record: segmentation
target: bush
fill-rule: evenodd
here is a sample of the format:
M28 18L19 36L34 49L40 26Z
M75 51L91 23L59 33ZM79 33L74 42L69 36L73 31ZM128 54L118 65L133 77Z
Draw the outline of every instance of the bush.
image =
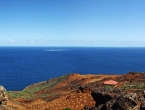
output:
M65 110L71 110L71 108L64 108L66 109L62 109Z

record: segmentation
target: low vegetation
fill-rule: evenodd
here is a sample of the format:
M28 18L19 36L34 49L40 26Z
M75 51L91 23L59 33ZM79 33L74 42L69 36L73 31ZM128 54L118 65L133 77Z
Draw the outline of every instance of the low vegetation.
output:
M141 82L131 83L127 82L129 83L125 83L122 87L122 89L141 89L141 90L145 89L145 82Z
M11 99L21 98L23 99L30 100L36 98L34 99L39 98L44 98L48 96L55 95L54 93L50 94L37 94L37 92L45 90L51 89L57 84L65 80L69 75L69 74L55 78L51 79L50 80L35 84L32 85L25 88L24 90L20 91L7 91L7 93Z
M66 109L62 109L65 110L73 110L70 108L64 108Z

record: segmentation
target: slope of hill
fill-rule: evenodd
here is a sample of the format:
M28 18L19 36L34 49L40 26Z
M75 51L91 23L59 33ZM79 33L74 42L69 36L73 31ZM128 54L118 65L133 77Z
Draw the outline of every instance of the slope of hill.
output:
M112 79L113 80L118 81L117 88L118 91L122 91L121 93L124 94L129 91L141 94L140 96L143 96L143 92L145 88L144 78L144 73L133 73L131 72L125 75L93 75L89 74L87 75L73 74L69 74L48 80L49 81L44 81L39 83L33 84L27 87L22 91L9 91L7 92L9 99L7 106L8 104L8 110L62 110L66 108L73 110L84 110L82 109L90 110L94 107L97 107L101 105L97 105L95 104L100 102L98 98L96 102L96 95L95 94L95 98L92 93L98 93L102 94L102 92L105 93L109 94L109 97L111 97L111 100L117 100L113 98L120 93L116 93L113 91L116 91L116 87L108 85L104 85L103 83L104 81Z

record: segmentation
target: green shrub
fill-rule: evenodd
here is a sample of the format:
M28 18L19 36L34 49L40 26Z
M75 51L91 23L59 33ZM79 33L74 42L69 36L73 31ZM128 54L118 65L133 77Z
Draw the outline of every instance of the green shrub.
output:
M71 108L65 108L62 110L71 110Z

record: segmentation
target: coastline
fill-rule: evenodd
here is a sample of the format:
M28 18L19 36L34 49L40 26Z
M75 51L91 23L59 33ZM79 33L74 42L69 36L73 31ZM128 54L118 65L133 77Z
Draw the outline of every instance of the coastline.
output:
M61 107L62 109L66 107L74 108L72 109L75 110L80 110L87 106L91 110L92 107L97 107L100 105L95 105L97 99L94 99L94 95L96 97L100 96L99 94L103 94L101 96L106 97L107 93L111 99L112 100L116 100L114 95L119 95L119 97L123 97L123 94L128 96L130 92L136 94L144 95L143 94L143 92L145 88L145 83L143 83L145 78L145 73L133 72L129 72L128 74L120 75L101 75L103 74L98 75L94 75L90 74L86 75L74 74L66 74L66 75L55 78L28 86L23 90L21 91L9 91L7 92L10 102L8 102L8 107L12 109L13 110L12 103L15 103L15 107L19 107L21 104L21 109L34 110L36 109L34 108L38 108L41 110L48 108L51 109L55 106L54 110L56 110ZM117 86L108 85L104 85L104 82L110 80L118 81ZM79 104L78 99L83 101L81 101L82 106L77 104ZM77 105L76 107L69 103L73 103ZM59 104L63 102L66 104ZM67 97L71 97L68 100ZM130 101L126 102L130 104ZM36 106L36 105L40 105L41 106ZM139 98L137 95L135 96ZM82 97L86 97L85 99ZM138 103L140 103L139 100ZM43 103L43 105L40 104ZM56 103L56 105L53 104Z

